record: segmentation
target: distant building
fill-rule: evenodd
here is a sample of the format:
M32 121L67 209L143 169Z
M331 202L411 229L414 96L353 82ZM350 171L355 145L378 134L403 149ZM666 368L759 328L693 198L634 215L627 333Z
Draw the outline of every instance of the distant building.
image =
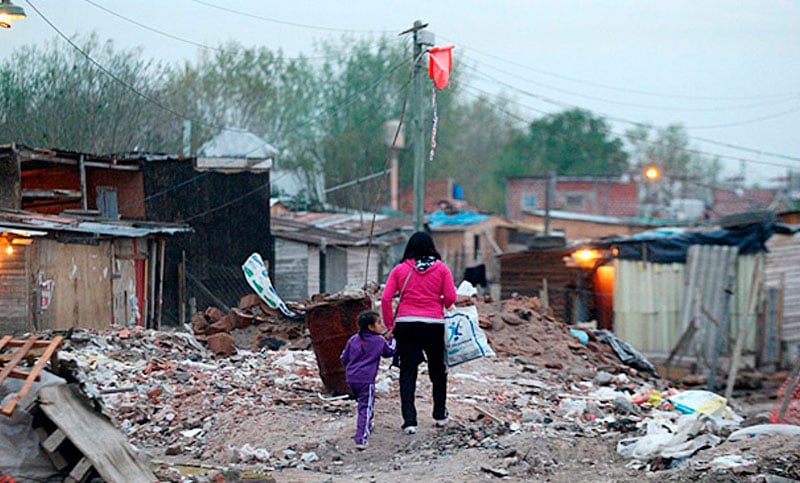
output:
M638 201L639 193L638 185L635 180L623 178L582 177L556 177L554 192L551 195L551 209L568 212L615 217L633 217L638 215L639 207ZM516 220L523 218L523 214L547 209L547 177L507 177L506 182L506 215L509 219Z

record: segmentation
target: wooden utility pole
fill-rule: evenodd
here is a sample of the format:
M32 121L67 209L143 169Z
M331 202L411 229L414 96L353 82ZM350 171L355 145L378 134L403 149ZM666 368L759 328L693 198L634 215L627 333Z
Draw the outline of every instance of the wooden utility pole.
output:
M421 231L424 227L424 190L425 186L424 175L424 161L425 149L424 120L425 116L423 95L424 69L422 59L425 47L433 44L433 34L424 30L428 25L416 20L413 27L401 34L413 32L414 53L413 80L413 98L411 104L414 115L412 127L414 167L413 183L414 193L414 231Z

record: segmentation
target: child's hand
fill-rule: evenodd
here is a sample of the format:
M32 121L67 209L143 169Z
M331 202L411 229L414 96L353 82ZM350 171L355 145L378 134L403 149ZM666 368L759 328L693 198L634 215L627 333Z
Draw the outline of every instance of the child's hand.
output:
M393 331L391 330L387 330L384 334L384 338L387 340L391 339L393 336Z

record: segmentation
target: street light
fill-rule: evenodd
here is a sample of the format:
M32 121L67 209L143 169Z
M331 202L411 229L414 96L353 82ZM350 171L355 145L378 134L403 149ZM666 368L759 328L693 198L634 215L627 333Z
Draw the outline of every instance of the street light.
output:
M645 176L648 180L653 181L657 180L660 176L660 172L658 168L654 166L650 166L646 168L645 172Z
M10 28L11 24L14 20L23 19L27 18L27 17L22 7L17 6L11 3L11 0L0 0L0 27L5 28Z

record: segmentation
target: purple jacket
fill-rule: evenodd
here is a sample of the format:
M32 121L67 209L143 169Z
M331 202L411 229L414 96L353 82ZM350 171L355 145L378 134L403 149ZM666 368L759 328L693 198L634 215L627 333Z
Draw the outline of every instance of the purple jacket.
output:
M347 383L365 383L374 384L379 366L380 357L392 357L395 353L395 339L387 341L384 337L368 330L366 330L358 334L353 335L348 341L340 357L341 361L345 368L346 379Z

